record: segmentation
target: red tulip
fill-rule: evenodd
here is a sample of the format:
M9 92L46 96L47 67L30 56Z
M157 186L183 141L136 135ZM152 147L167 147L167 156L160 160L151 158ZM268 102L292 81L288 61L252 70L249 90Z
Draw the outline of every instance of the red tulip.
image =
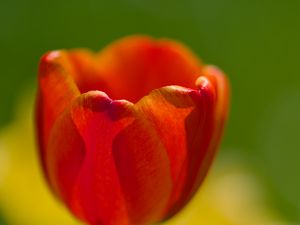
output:
M228 83L222 72L215 67L203 65L186 47L177 42L165 39L155 40L148 37L135 36L122 39L110 45L96 55L86 50L58 51L49 52L42 57L39 70L39 89L37 99L37 130L41 159L45 175L49 184L56 195L63 200L74 214L81 219L93 225L140 225L149 224L169 218L181 209L191 198L205 177L220 140L228 109Z

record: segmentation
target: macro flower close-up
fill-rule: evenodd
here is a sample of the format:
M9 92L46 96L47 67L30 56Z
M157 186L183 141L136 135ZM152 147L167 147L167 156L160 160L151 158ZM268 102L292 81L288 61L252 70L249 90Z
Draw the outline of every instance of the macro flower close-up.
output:
M165 39L156 40L145 36L131 36L112 43L98 53L92 53L87 50L60 50L47 53L41 59L39 71L39 86L36 110L37 133L42 164L46 178L53 192L61 198L72 212L79 218L91 224L120 225L142 225L161 221L173 216L190 200L202 182L213 159L221 137L228 110L229 87L227 79L219 69L213 66L205 65L184 46L177 42Z
M300 78L299 74L300 30L300 1L253 1L151 0L71 0L26 0L1 0L0 8L0 225L300 225L300 182L299 178Z

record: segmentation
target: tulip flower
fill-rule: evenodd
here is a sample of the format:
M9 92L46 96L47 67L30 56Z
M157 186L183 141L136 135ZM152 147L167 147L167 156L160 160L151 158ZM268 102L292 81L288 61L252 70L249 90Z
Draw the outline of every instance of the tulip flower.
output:
M41 160L45 176L52 190L78 218L92 225L145 225L170 218L186 205L201 184L208 170L220 141L228 109L228 81L220 70L213 66L205 65L184 46L177 42L165 39L157 40L142 36L133 36L116 41L97 54L92 53L88 50L54 51L45 54L41 59L39 71L39 86L36 111L37 131Z

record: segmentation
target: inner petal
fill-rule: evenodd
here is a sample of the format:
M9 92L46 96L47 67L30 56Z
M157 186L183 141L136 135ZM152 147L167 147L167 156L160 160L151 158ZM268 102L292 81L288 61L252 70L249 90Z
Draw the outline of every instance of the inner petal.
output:
M201 72L202 67L201 63L186 47L179 43L165 39L157 40L144 36L132 36L120 40L111 44L96 55L92 56L91 53L71 53L70 58L73 62L78 72L76 79L77 84L81 92L86 92L90 90L98 90L106 92L112 99L125 99L132 102L136 102L152 90L169 85L177 85L190 88L194 88L195 81Z

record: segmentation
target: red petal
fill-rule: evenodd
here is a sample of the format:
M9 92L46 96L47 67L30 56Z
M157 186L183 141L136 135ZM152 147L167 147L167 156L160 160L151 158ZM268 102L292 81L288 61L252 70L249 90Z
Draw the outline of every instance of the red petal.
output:
M204 77L205 75L205 80L200 78L196 82L196 86L201 87L206 83L206 79L214 86L216 99L215 102L214 111L212 114L214 122L213 123L213 128L210 142L204 162L207 162L201 166L199 177L200 178L197 182L199 185L202 181L202 180L207 172L207 168L212 162L221 140L225 124L227 120L229 108L229 83L226 77L222 71L216 67L211 65L205 67L203 71Z
M103 92L95 91L80 96L75 102L70 111L66 112L57 122L53 131L48 152L50 178L57 191L77 215L93 224L105 224L110 225L114 224L127 225L144 224L158 219L165 205L171 190L171 185L169 169L169 161L166 153L158 138L149 125L134 109L133 105L126 101L112 101ZM65 157L71 154L76 154L71 158ZM84 146L85 154L82 154L82 146ZM83 162L79 159L85 155ZM79 170L77 164L81 165ZM82 140L83 144L78 139Z
M83 93L87 92L91 90L102 90L107 89L106 85L100 72L98 68L99 66L97 63L96 59L95 54L87 50L83 49L76 49L78 50L73 50L68 52L68 57L72 63L75 70L75 74L74 75L76 83L81 93Z
M98 68L99 72L108 86L103 89L99 89L106 93L114 99L126 99L136 103L141 98L152 90L165 86L174 84L186 87L192 88L196 79L201 72L201 62L184 46L176 42L164 39L159 40L155 40L149 37L143 36L131 36L133 37L124 38L110 45L99 53L97 60Z
M195 90L174 86L165 87L154 91L149 95L140 100L136 106L145 114L148 119L154 126L163 144L167 151L170 161L171 170L173 185L173 191L171 196L165 213L164 218L171 216L184 206L194 193L199 185L198 180L202 180L205 174L208 169L209 165L205 160L212 136L214 120L214 115L213 117L215 98L215 89L205 77L206 83L201 85L200 90Z
M54 123L57 118L73 100L80 94L72 77L73 71L72 67L66 57L66 53L62 51L54 51L44 55L41 60L40 64L39 73L39 88L37 100L37 106L36 111L37 121L38 139L40 147L43 168L45 169L45 159L44 157L47 146L50 133ZM46 176L48 172L45 170Z
M220 135L218 135L220 140L220 137L223 131L224 125L226 121L228 116L230 95L229 90L229 82L226 77L224 73L218 68L215 66L209 65L204 67L203 72L204 76L207 77L214 86L216 90L216 114L215 116L217 125L216 130L219 131Z

